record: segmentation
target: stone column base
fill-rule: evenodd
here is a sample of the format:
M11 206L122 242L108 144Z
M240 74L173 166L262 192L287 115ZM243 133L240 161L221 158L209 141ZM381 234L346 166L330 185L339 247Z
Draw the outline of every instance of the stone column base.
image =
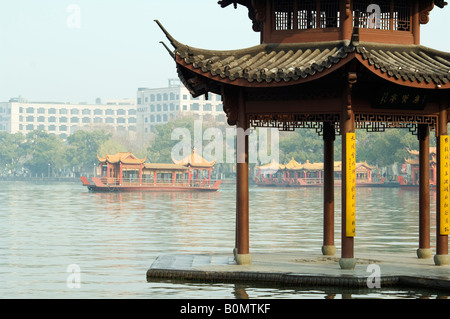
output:
M339 260L339 264L341 268L342 269L347 270L351 270L355 268L356 264L356 259L354 258L342 258Z
M326 256L334 256L336 251L336 247L333 245L326 245L322 246L322 254Z
M450 255L435 255L434 258L435 265L439 266L443 266L448 265L450 264Z
M236 263L239 265L250 265L251 263L251 255L249 254L236 254Z
M432 250L428 248L421 248L417 249L417 257L421 259L427 259L432 257Z

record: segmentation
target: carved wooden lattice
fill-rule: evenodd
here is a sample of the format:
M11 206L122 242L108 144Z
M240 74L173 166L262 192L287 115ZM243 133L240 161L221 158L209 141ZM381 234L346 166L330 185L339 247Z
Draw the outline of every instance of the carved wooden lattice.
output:
M249 126L255 128L259 127L272 128L276 128L282 131L293 131L298 128L315 129L318 134L322 136L323 130L323 123L328 122L333 124L336 134L340 134L340 114L248 114ZM435 131L437 127L437 116L419 115L403 115L381 114L361 114L355 114L355 129L364 129L370 132L383 132L387 129L392 128L401 128L408 129L413 135L417 135L418 131L418 125L423 124L428 125L431 131Z
M437 124L437 116L417 115L387 115L361 114L355 114L355 129L365 129L369 132L383 132L389 128L403 128L408 129L413 135L417 135L418 129L418 124L425 124L429 126L430 130L435 131Z
M339 133L339 126L340 118L339 114L249 114L248 117L250 127L255 127L276 128L282 131L293 131L298 128L302 128L315 129L318 134L322 136L323 130L323 122L332 122L338 135Z

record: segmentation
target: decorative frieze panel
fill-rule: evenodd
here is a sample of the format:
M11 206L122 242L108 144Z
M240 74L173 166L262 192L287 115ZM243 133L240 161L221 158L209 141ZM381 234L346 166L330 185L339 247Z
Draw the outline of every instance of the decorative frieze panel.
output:
M323 130L323 123L328 122L333 123L337 134L339 134L340 120L339 114L248 114L249 126L255 128L259 127L272 128L276 128L282 131L293 131L298 128L302 128L315 129L318 134L322 136Z
M355 129L365 129L369 132L383 132L389 128L403 128L408 129L413 135L417 135L418 129L418 124L425 124L429 126L431 131L435 131L437 124L437 116L427 115L403 115L381 114L355 114Z

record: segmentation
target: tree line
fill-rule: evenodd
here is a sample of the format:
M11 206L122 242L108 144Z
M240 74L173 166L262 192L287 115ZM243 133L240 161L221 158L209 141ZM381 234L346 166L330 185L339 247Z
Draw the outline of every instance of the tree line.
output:
M23 176L42 177L46 176L75 177L86 174L92 175L98 163L97 154L101 155L132 151L137 156L142 158L146 156L150 162L161 163L172 163L171 150L179 141L173 138L172 133L176 127L188 128L194 138L194 122L192 117L180 117L165 124L157 126L152 138L138 146L132 147L113 134L102 130L89 131L79 130L69 136L66 140L43 131L34 131L27 134L0 132L0 176ZM381 167L397 163L403 163L405 158L409 157L408 150L418 150L418 138L407 130L399 129L389 129L381 133L369 133L364 130L356 130L357 148L357 162L365 161L371 165ZM299 163L312 162L323 162L323 140L315 130L299 129L294 132L279 132L279 163L288 163L293 157ZM217 127L224 132L228 126L224 123L217 123L211 120L202 121L202 128ZM224 163L216 166L220 172L232 173L234 169L233 163ZM335 143L335 160L340 161L341 140L337 135ZM267 164L258 162L251 166ZM433 146L435 141L431 138L430 141ZM206 145L209 141L203 141Z

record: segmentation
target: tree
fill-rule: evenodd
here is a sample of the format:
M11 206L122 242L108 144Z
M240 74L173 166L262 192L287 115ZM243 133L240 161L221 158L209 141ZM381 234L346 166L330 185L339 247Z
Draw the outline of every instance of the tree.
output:
M402 163L407 156L408 158L408 149L418 149L418 143L417 138L405 129L389 129L384 132L376 133L368 133L364 131L357 131L357 161L366 161L372 165L387 166L396 163Z
M92 167L98 162L97 158L101 145L110 139L111 135L102 130L98 130L90 132L80 130L69 136L67 140L68 144L68 148L66 154L66 162L74 167L78 167L79 173L92 171Z
M151 162L156 163L172 163L172 158L171 153L173 148L180 140L172 140L172 134L176 128L183 128L187 129L190 133L193 146L194 130L194 122L193 118L189 117L180 117L172 121L167 122L166 124L156 126L155 131L155 137L153 142L147 149L149 154L148 158Z
M20 168L20 161L24 159L25 151L23 145L25 138L23 134L19 133L12 134L5 132L0 132L0 165L8 172L14 174L16 169Z
M65 146L62 139L54 135L51 135L43 131L34 131L26 134L26 141L24 145L24 148L27 154L27 159L23 166L28 168L33 175L51 175L53 171L61 169L65 163L64 156L65 150Z

